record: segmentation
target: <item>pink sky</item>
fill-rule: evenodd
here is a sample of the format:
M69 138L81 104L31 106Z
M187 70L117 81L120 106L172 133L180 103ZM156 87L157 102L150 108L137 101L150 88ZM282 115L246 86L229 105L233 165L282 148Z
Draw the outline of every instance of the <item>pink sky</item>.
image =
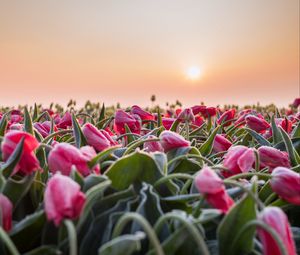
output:
M208 105L229 103L246 104L260 102L264 104L273 102L281 106L286 105L299 95L299 0L253 0L249 1L233 0L164 0L81 1L77 0L53 1L48 0L40 1L23 1L11 0L0 2L0 105L7 105L57 102L64 104L71 98L75 99L81 104L87 99L113 104L119 101L123 106L133 104L150 105L150 95L155 94L158 103L173 102L178 99L188 106L204 101ZM185 72L189 66L198 66L203 72L203 76L194 81L187 79Z

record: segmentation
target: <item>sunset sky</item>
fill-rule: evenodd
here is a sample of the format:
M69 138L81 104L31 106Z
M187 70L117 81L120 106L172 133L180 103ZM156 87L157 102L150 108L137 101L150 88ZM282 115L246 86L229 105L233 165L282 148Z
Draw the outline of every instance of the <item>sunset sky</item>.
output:
M139 104L143 106L150 105L150 96L155 93L158 103L173 102L178 99L188 106L204 101L208 105L229 103L246 104L260 102L264 104L273 102L281 106L286 105L299 95L299 0L117 0L41 0L28 0L24 1L10 0L0 0L0 105L30 104L34 102L47 104L52 101L64 104L71 98L76 99L80 105L87 99L104 102L109 105L118 102L125 106ZM200 72L192 79L187 75L193 66Z

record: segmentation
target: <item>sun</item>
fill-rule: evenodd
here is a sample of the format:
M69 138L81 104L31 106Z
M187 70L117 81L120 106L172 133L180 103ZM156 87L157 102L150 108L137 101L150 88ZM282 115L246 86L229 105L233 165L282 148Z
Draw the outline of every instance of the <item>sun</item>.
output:
M197 79L201 78L202 74L203 74L201 69L197 66L190 66L186 71L186 75L188 79L193 80L199 80Z

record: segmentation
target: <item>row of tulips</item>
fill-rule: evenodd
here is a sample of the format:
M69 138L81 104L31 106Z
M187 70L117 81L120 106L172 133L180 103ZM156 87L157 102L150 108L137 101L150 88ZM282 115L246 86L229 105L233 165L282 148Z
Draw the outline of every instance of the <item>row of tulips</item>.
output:
M126 109L98 108L77 111L73 109L62 112L36 105L32 108L6 109L0 113L0 254L152 254L236 254L293 255L300 252L300 115L297 111L296 99L291 108L278 111L248 109L209 107L201 105L180 109L143 109L136 105Z

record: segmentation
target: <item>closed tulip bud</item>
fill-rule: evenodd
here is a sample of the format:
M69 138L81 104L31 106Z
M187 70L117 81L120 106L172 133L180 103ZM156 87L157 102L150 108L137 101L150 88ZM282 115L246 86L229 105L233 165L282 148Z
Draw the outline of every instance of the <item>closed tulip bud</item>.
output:
M251 129L255 131L260 133L265 131L270 128L270 125L265 119L257 117L258 116L253 115L249 115L245 118L247 126Z
M197 115L199 113L205 112L206 108L206 106L202 105L198 105L191 107L192 110L194 115Z
M200 116L198 114L197 116L196 114L195 119L192 123L194 125L198 127L199 127L205 123L204 119Z
M45 138L46 137L50 134L51 128L51 122L49 121L45 121L42 123L38 122L34 123L34 126L37 130L42 136L43 137ZM54 132L58 131L57 127L54 124L53 129Z
M49 170L53 173L60 172L64 175L69 176L71 172L73 165L77 169L79 173L85 176L90 175L91 171L88 166L88 162L94 157L96 156L96 152L92 147L88 146L84 146L79 149L74 146L67 143L60 143L55 145L55 147L51 150L49 154L48 159ZM101 172L98 165L91 170L96 173Z
M280 127L288 133L290 133L292 130L292 125L293 125L292 121L285 118L276 118L275 121L276 125Z
M258 149L260 161L260 166L264 168L264 167L268 167L270 172L276 167L281 166L290 168L290 163L289 159L288 154L272 147L266 146L262 146Z
M210 168L206 166L196 175L195 180L195 185L199 193L203 194L207 200L209 204L225 213L229 212L228 211L234 203L234 202L231 198L226 192L224 184L221 178Z
M135 114L132 116L124 111L120 109L116 111L115 115L114 126L114 130L119 134L124 134L125 132L125 125L127 125L131 131L131 132L140 134L141 128L141 120L139 116Z
M177 118L178 120L183 121L191 122L195 120L195 117L191 108L185 108L184 110L180 112Z
M259 214L259 219L274 230L279 236L283 244L287 254L292 255L296 255L296 251L292 233L288 219L284 212L278 207L267 207ZM263 251L263 255L282 255L279 247L275 239L266 231L262 228L258 227L258 235L262 243Z
M0 223L4 230L8 232L11 230L12 226L12 214L13 206L10 200L4 195L0 193L0 213L1 217L0 218L1 222Z
M24 143L23 150L21 154L21 158L13 171L13 174L20 172L27 175L31 174L34 171L40 168L39 162L35 155L34 151L39 145L39 144L35 137L26 132L22 131L13 130L8 132L5 136L3 141L1 145L2 154L4 161L8 160L11 154L13 153L21 139L24 138Z
M87 123L83 126L82 130L84 135L86 139L88 144L93 147L99 152L104 150L116 144L111 138L109 139L108 140L109 134L104 130L99 130L93 125L89 123Z
M59 226L62 220L67 219L77 219L80 215L84 206L86 199L85 194L80 191L80 186L74 181L70 178L62 175L58 173L53 176L48 182L46 187L44 200L45 206L45 210L47 217L48 221L53 221L56 226Z
M150 113L144 110L140 107L136 105L135 105L131 107L131 114L135 114L139 116L143 121L148 120L154 120L154 116Z
M170 131L163 131L160 135L159 137L161 142L162 147L163 147L165 152L167 152L173 149L181 148L184 147L188 147L190 144L190 142L185 140L182 136L174 132Z
M215 137L213 145L213 151L217 153L219 152L226 151L232 146L232 144L228 139L223 136L219 134L218 133Z
M165 129L169 130L172 126L175 120L174 118L164 118L166 117L162 118L162 125L163 125Z
M163 152L164 150L160 142L158 141L149 141L144 143L144 147L145 151L150 152ZM157 137L153 135L149 135L148 138L149 139L157 138Z
M292 106L296 108L300 105L300 98L295 98L294 102L293 102Z
M246 146L238 145L239 146L234 146L230 148L229 149L225 156L225 158L223 162L223 166L227 168L228 168L229 171L223 171L222 174L226 177L228 177L237 174L250 171L255 161L255 156L254 152L252 148L247 148Z
M234 118L236 110L235 109L231 109L226 111L220 116L220 117L217 121L217 122L220 126L223 123L225 123L224 126L229 126L232 122L232 121Z
M272 178L270 182L273 191L278 194L281 198L291 203L296 205L300 205L300 177L299 173L297 173L287 168L283 167L277 167L273 170L272 174Z
M70 113L68 112L67 111L63 117L62 117L57 125L58 128L65 129L72 126L72 117Z

